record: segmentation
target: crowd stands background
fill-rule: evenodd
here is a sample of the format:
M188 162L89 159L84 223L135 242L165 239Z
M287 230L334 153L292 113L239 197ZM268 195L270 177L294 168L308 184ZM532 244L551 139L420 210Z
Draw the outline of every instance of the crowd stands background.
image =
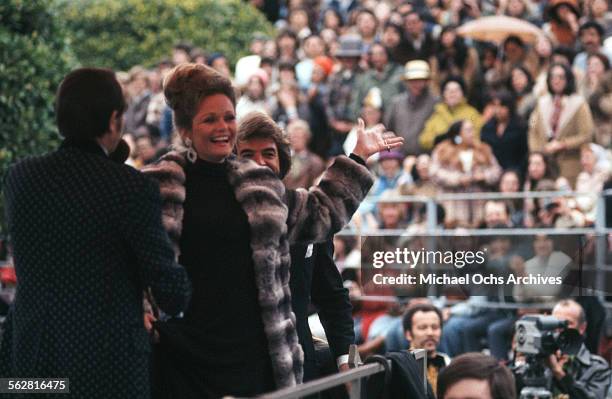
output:
M354 140L354 127L359 116L370 126L384 122L388 129L405 138L404 149L369 159L370 168L378 176L368 204L364 204L350 226L364 232L385 229L423 230L425 211L419 203L387 203L376 205L375 201L399 195L434 196L439 193L546 191L579 191L588 195L532 201L446 201L439 204L439 223L448 228L515 227L586 227L594 224L596 197L612 174L612 73L609 66L612 59L612 14L605 0L578 2L567 0L535 3L527 0L513 0L501 2L455 1L444 2L366 1L291 1L280 6L279 16L268 14L278 28L275 38L254 32L249 56L241 58L233 69L225 56L182 42L169 51L169 57L150 69L138 65L119 74L130 103L126 116L126 137L132 144L131 164L139 168L158 159L173 141L172 114L160 90L163 77L174 65L189 61L205 63L233 80L237 91L237 117L256 109L266 112L286 131L293 150L292 168L284 183L290 188L311 186L335 155L350 153ZM543 35L530 42L511 35L500 43L478 42L458 35L457 28L467 22L486 15L506 15L525 19L542 28ZM336 239L336 264L350 276L359 262L357 240L340 235ZM361 334L365 342L371 337L365 327ZM533 249L526 249L523 261L533 255Z
M566 227L589 227L595 224L597 195L612 184L612 8L609 0L533 0L417 0L413 1L291 0L276 2L252 1L277 28L275 37L254 32L248 55L232 66L224 55L193 46L187 41L178 42L158 64L148 69L139 65L118 73L129 104L125 117L125 138L131 146L130 164L138 169L159 159L176 139L170 107L166 104L162 90L163 79L173 66L186 62L205 63L232 80L236 89L238 119L254 109L268 113L286 132L292 147L292 167L284 181L288 188L311 187L337 155L351 153L358 117L369 127L381 123L405 139L404 148L369 158L368 165L377 177L367 202L362 205L348 227L363 234L383 229L425 233L425 206L416 202L376 202L402 195L433 197L441 193L576 191L585 195L558 196L550 199L489 201L474 200L438 202L438 225L452 229ZM480 298L448 295L433 300L445 322L438 347L450 357L484 349L500 360L508 359L514 322L525 310L502 310L476 306ZM403 334L402 315L410 305L432 302L421 298L399 303L353 301L356 334L362 355L410 347ZM490 249L490 267L518 274L544 266L531 260L564 256L562 241L541 235L525 244L500 235L481 243ZM509 34L501 43L475 41L458 35L457 28L472 20L490 15L503 15L525 19L542 29L542 35L529 41ZM612 326L601 303L592 298L581 301L588 320L587 347L610 361ZM359 237L339 235L334 238L336 263L353 298L359 298L364 287L359 285ZM515 291L505 296L511 301L526 302L531 296ZM5 286L15 285L14 276L0 275ZM585 260L594 258L593 247L586 246Z
M189 61L205 63L232 79L237 90L237 117L257 109L266 112L286 131L293 150L291 171L284 181L289 188L312 186L335 155L351 152L357 118L361 116L369 127L381 122L406 140L403 149L371 158L368 164L378 177L369 195L371 202L364 204L350 226L362 233L383 229L406 229L413 232L424 232L425 207L417 203L375 203L399 195L434 196L439 193L517 192L524 191L575 191L587 194L530 201L446 201L439 204L438 221L445 228L518 227L586 227L594 225L597 194L604 188L612 172L611 138L612 134L612 14L605 0L578 2L567 0L535 3L528 0L512 0L500 2L456 1L443 2L367 1L291 1L281 6L279 16L268 15L277 27L276 38L254 33L249 56L240 59L234 69L224 55L179 42L155 68L136 66L120 75L131 102L126 117L128 138L133 142L131 162L137 168L156 160L174 139L171 114L161 92L161 80L173 65ZM493 345L492 353L506 359L515 312L464 306L467 310L448 308L444 316L448 321L445 350L451 356L478 349L487 335L496 343L500 326L505 326L502 348ZM527 20L542 28L543 35L529 42L511 35L500 43L477 42L458 35L457 28L467 22L486 15L507 15ZM355 315L364 354L385 350L380 338L371 349L368 345L398 326L402 310L385 303L355 303ZM559 242L543 237L533 245L512 246L505 237L487 242L506 269L515 272L539 251L562 250ZM355 268L359 266L358 239L346 236L336 236L336 261L352 290L359 292ZM465 344L452 337L454 329L465 331L473 326L475 333L463 335L476 341ZM598 305L600 333L606 316Z

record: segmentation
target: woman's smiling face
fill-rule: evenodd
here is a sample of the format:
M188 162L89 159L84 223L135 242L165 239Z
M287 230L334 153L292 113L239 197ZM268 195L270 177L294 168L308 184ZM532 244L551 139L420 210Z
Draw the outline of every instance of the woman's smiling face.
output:
M211 162L221 162L231 153L235 143L237 126L234 106L231 100L225 94L215 94L205 97L199 104L197 112L192 121L192 126L191 131L183 131L182 136L191 140L194 148L199 158Z

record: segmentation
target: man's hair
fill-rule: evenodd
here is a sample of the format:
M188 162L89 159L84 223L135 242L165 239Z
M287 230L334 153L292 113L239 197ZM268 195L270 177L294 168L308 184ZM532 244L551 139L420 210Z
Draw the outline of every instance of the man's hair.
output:
M191 52L193 48L193 47L190 43L184 42L178 42L173 46L173 50L186 52L185 53L190 56L191 56Z
M79 68L69 73L61 83L56 96L56 121L60 134L65 137L81 140L90 140L104 135L109 129L109 123L112 113L116 111L120 118L127 108L122 89L113 71L108 69L94 68Z
M446 393L450 387L463 380L468 379L484 380L488 381L492 399L516 399L516 389L513 375L507 367L501 364L493 357L479 353L466 353L453 359L449 366L441 370L438 376L437 385L437 394L439 399L444 399Z
M418 312L434 312L438 315L441 328L443 323L443 317L441 312L436 306L429 304L416 304L409 307L405 313L402 321L404 332L411 331L412 327L412 323L414 315Z
M515 44L523 49L525 49L525 44L523 40L518 36L514 35L510 35L504 40L503 45L505 49L505 45L509 43L513 43Z
M600 44L604 43L603 42L604 37L605 33L604 29L598 22L594 21L590 20L592 21L587 21L580 26L579 29L579 36L581 36L583 32L587 30L588 29L593 29L596 31L600 38Z
M576 55L575 51L571 48L564 46L558 46L554 48L553 48L550 59L556 55L558 55L568 59L568 63L571 65Z
M164 94L167 103L174 112L174 117L175 125L180 128L191 130L192 126L192 121L196 114L201 101L206 97L217 94L222 94L229 98L234 106L236 105L235 94L231 81L210 67L204 65L189 63L185 63L177 66L170 72L164 81Z
M297 44L298 40L298 37L296 33L292 30L289 28L285 28L278 33L276 37L276 41L278 44L278 42L281 38L288 37L292 38Z
M289 143L282 130L268 115L258 111L247 113L240 121L237 134L237 143L244 142L254 139L271 139L276 145L279 158L279 165L280 169L279 176L282 180L291 168L291 152Z
M414 9L408 12L404 15L404 21L409 16L414 14L415 15L419 18L420 21L423 21L423 17L421 13L418 11Z
M358 17L362 14L368 14L374 18L377 29L380 23L379 19L377 18L375 12L368 8L362 8L357 11L356 16Z
M578 326L583 326L587 321L585 312L583 308L579 303L572 299L563 299L556 303L553 309L553 310L560 307L568 307L575 306L579 309L579 313L577 322Z

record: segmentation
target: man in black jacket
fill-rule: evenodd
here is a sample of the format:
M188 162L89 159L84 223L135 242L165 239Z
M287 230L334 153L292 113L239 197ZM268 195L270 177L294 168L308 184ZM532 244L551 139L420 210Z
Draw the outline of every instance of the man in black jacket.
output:
M304 371L304 381L312 380L320 376L320 367L325 365L318 365L310 328L308 323L309 305L312 303L318 311L319 318L325 330L330 350L336 365L341 370L348 370L348 354L349 346L354 343L353 321L351 315L352 309L348 295L348 290L344 288L342 278L333 260L333 253L334 249L332 241L323 243L306 245L298 244L291 246L291 269L290 286L292 294L292 305L296 318L298 337L305 354Z
M583 343L579 351L574 357L558 352L547 359L547 364L551 371L554 378L554 393L569 395L569 399L580 398L602 399L606 397L610 383L612 372L606 360L601 357L591 353ZM585 312L581 305L572 299L565 299L558 302L553 309L552 315L560 320L567 320L569 328L576 329L581 335L585 336L587 325Z
M174 262L174 254L161 223L161 203L157 186L138 171L113 159L113 154L121 140L122 118L125 107L122 90L111 70L84 68L69 73L59 88L56 107L58 129L65 139L58 150L47 155L25 159L12 167L6 176L5 193L8 228L11 240L18 285L16 297L6 321L0 356L0 377L68 378L71 398L146 399L150 397L148 360L150 351L149 338L143 323L143 290L150 288L162 310L175 316L186 307L190 294L190 285L185 270Z
M292 306L296 319L298 338L304 352L304 381L315 379L320 375L317 363L315 347L308 322L308 311L311 303L318 309L318 313L325 330L331 352L340 370L348 369L348 355L349 347L354 341L353 321L351 314L352 309L347 291L343 286L342 278L333 261L333 244L329 241L321 244L296 244L291 247L290 285L292 297ZM256 133L246 136L240 132L244 129L239 129L237 140L238 157L253 159L259 165L270 167L281 179L287 174L292 160L288 141L284 138L281 129L262 120L261 125L249 130ZM291 201L291 190L287 194L287 201Z

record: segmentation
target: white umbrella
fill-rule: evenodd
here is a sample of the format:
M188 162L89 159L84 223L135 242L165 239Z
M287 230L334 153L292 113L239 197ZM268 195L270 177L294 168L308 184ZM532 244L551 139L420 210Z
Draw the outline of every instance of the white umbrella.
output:
M500 45L508 36L517 36L527 43L534 43L544 32L536 26L526 21L516 18L505 16L490 16L488 17L482 17L464 24L457 29L457 33L461 36L474 39L474 40L492 42Z

